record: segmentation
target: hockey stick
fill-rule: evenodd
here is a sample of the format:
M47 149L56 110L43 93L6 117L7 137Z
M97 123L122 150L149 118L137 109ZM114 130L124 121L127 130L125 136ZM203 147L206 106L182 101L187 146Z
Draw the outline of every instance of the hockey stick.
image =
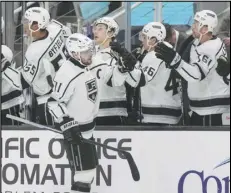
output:
M97 142L87 139L82 138L82 141L89 144L98 146L109 149L110 150L118 152L123 154L125 158L126 158L130 168L134 181L138 181L140 180L140 176L139 171L135 162L132 156L129 152L116 148L102 144L98 142ZM42 125L26 120L22 118L17 117L9 114L6 115L7 118L15 120L29 125L43 129L45 129L62 135L62 132L58 130L51 128L47 126Z

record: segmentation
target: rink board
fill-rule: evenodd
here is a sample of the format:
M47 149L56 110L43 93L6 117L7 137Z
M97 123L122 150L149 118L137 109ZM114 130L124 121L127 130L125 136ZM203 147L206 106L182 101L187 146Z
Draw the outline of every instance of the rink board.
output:
M95 136L97 140L109 145L122 148L131 151L140 171L141 179L139 182L133 182L127 162L121 156L114 152L98 149L98 154L100 158L100 166L97 171L92 193L230 193L230 164L228 160L230 157L230 131L144 131L134 130L126 131L126 126L124 129L108 131L96 131ZM62 143L61 137L57 134L43 130L31 130L27 128L26 130L14 130L8 129L2 131L2 193L70 193L71 176ZM215 169L214 168L227 159L227 163Z

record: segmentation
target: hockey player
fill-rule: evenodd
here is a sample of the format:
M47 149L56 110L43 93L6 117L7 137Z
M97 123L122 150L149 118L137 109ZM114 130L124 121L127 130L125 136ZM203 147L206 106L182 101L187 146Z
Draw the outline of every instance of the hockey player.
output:
M22 87L20 79L20 73L13 67L11 66L16 64L12 62L13 60L13 54L11 50L5 45L1 45L1 74L2 72L1 81L2 86L1 99L1 121L2 125L18 125L19 123L6 118L6 115L9 114L16 116L19 116L20 106L24 101L24 98L22 92ZM2 33L5 26L4 25L4 21L2 17L2 24L1 33Z
M71 188L71 192L76 193L90 193L93 180L98 162L95 146L87 144L81 142L81 137L94 140L93 133L95 126L95 118L98 112L100 100L100 82L95 73L91 69L91 65L95 66L93 62L97 62L99 66L101 63L98 59L92 58L94 47L93 41L84 35L76 33L71 35L67 40L66 44L66 48L71 58L64 63L56 74L54 81L55 85L50 98L48 101L48 107L55 120L57 129L62 129L64 136L64 143L68 158L71 168L74 173L74 182ZM112 74L112 85L121 85L115 80L119 80L122 76L118 71L117 67L108 66L108 70L105 74L101 74L101 78L107 81Z
M115 46L119 43L113 43L115 40L115 38L119 32L119 27L116 21L109 17L104 17L95 21L93 25L93 32L94 38L96 45L97 52L95 57L103 60L105 64L100 66L93 66L92 68L96 74L97 78L101 80L101 85L100 108L99 113L97 119L97 125L120 125L125 124L128 116L127 109L128 102L126 96L126 88L124 84L119 87L113 87L109 84L105 84L102 80L101 76L108 67L109 66L113 66L117 65L117 61L121 59L118 54L111 49L111 45ZM130 55L131 65L134 65L135 58Z
M191 119L191 125L210 125L217 126L222 125L222 114L228 113L230 108L230 94L229 87L222 77L218 75L216 70L217 66L217 60L221 57L227 57L227 55L225 47L221 40L212 34L218 23L217 15L212 11L206 10L195 13L194 22L192 27L193 35L195 39L192 44L189 45L189 54L182 59L180 55L172 49L167 46L163 43L158 44L156 48L156 56L166 62L167 68L174 69L188 82L188 93L190 101L190 107L193 112Z
M35 110L36 122L46 125L52 125L53 121L51 115L46 112L46 103L52 90L53 85L53 78L55 74L58 70L62 63L66 58L65 46L64 45L66 30L63 25L56 21L52 20L52 23L50 23L50 16L47 10L41 7L33 7L28 9L25 13L23 21L24 26L24 30L26 34L32 41L29 45L25 55L25 61L23 65L22 73L23 77L24 88L32 87L35 94L36 101Z
M141 104L143 116L144 117L142 121L143 123L155 125L169 125L176 124L179 122L181 115L181 107L179 91L179 83L174 74L171 70L166 68L163 60L156 58L155 53L155 47L158 42L163 42L166 36L166 32L165 28L162 23L156 22L152 22L145 25L140 36L144 49L148 52L144 58L141 64L142 69L135 69L127 75L126 81L133 87L141 87ZM171 48L172 46L166 42Z

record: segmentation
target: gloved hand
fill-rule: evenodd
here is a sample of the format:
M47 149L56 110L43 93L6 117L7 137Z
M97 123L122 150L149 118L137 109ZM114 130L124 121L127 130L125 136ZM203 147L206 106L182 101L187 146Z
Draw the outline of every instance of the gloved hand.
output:
M111 42L110 44L112 51L117 52L119 55L120 56L118 62L120 67L119 68L119 69L122 73L129 72L133 70L135 66L137 61L135 57L117 42Z
M116 52L120 55L122 56L124 53L124 52L128 52L124 47L123 48L119 42L110 42L110 44L109 44L112 50Z
M149 51L145 50L142 52L142 48L139 47L135 49L132 53L138 61L142 63L142 62L144 58L148 52Z
M155 47L156 57L162 60L166 63L166 67L172 69L177 69L179 67L181 60L181 56L173 49L167 46L165 43L162 42L158 43Z
M229 75L230 71L230 64L228 62L226 57L222 56L217 60L218 64L216 70L219 75L223 77L225 77Z
M82 140L82 137L79 126L78 127L78 122L73 119L74 118L67 117L63 117L63 121L60 123L56 123L55 127L58 129L62 130L64 136L64 140L67 140L69 143L77 145L81 144Z

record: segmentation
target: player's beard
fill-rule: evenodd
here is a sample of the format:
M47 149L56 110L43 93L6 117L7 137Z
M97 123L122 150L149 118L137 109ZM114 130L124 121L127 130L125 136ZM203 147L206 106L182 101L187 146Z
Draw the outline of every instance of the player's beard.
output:
M87 60L83 59L81 60L82 64L86 66L87 66L91 65L92 61L92 58L88 58L90 59L85 59Z

